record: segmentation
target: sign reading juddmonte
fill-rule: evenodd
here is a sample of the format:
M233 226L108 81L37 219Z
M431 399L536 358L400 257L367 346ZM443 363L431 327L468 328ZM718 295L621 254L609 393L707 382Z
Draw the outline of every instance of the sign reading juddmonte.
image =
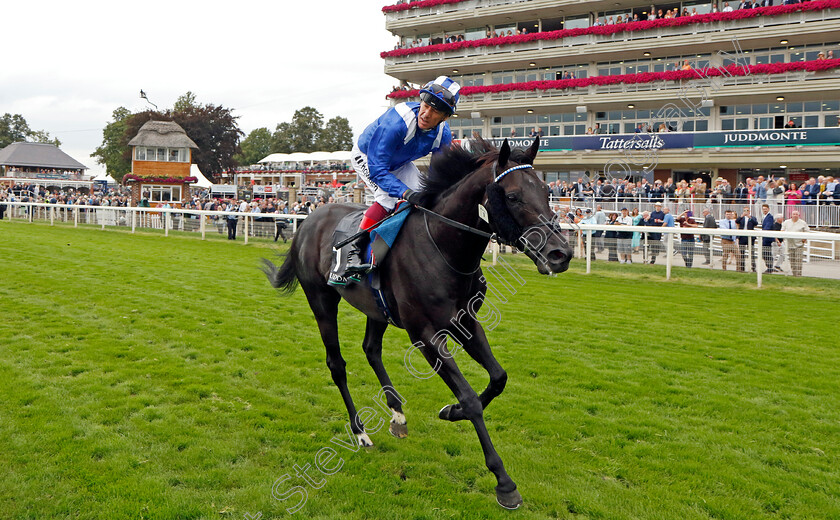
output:
M664 133L609 134L562 137L540 137L540 147L541 151L564 150L644 150L752 146L840 146L840 128L812 128L805 129L752 130L738 131L687 133L678 132ZM512 147L527 147L531 145L533 138L515 138L509 140ZM495 146L501 146L502 139L491 139Z

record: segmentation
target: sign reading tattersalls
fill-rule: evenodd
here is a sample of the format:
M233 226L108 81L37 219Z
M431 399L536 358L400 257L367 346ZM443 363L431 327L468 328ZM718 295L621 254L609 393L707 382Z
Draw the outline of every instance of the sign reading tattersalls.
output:
M580 150L590 151L613 150L649 150L691 148L740 147L755 146L840 146L840 128L813 128L811 129L789 129L686 133L681 132L667 133L606 134L562 137L540 137L540 150L545 151ZM526 148L532 144L533 138L515 138L509 140L510 146ZM503 139L492 139L493 145L500 146Z

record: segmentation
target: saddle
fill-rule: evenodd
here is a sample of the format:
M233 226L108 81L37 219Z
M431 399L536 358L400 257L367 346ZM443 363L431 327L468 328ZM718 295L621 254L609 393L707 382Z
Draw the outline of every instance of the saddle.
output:
M352 242L338 249L335 246L356 234L359 230L360 224L364 214L364 210L358 210L348 214L339 221L333 234L332 246L335 253L332 261L328 279L329 285L338 286L346 286L349 280L343 274L346 269L348 258L348 254L352 246ZM369 254L368 247L363 252L366 260Z
M362 280L344 276L348 259L348 254L353 245L349 243L340 248L336 248L337 245L358 233L364 211L359 210L348 214L339 221L334 232L332 244L335 252L328 278L328 284L332 286L344 286L353 281L358 282ZM403 208L397 207L395 214L370 231L370 240L367 246L362 250L363 260L378 266L384 260L395 241L411 209L410 207ZM388 308L382 289L378 270L374 269L367 277L376 302L386 319L391 323L399 326Z

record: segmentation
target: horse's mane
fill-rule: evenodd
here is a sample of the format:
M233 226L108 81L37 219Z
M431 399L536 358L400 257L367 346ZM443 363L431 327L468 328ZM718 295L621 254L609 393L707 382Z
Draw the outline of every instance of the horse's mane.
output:
M498 159L499 151L491 142L479 138L468 141L470 146L466 147L454 143L440 153L433 154L430 163L428 172L421 177L420 186L420 192L423 198L424 204L432 205L442 198L448 191L474 171ZM533 163L523 149L515 149L511 151L510 161L521 163Z

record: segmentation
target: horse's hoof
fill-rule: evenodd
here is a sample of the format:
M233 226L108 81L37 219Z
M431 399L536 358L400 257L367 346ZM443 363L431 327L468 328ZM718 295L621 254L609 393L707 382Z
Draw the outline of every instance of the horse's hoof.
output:
M357 438L360 446L363 447L370 447L374 446L372 441L366 433L360 433L362 434L357 434Z
M523 504L523 500L520 494L515 487L511 492L505 492L497 491L497 501L504 509L513 510L517 509Z
M445 405L439 412L439 418L443 420L450 420L450 414L452 409L454 405Z
M389 429L390 433L395 437L400 438L405 438L408 433L406 424L400 424L392 422L391 421Z

